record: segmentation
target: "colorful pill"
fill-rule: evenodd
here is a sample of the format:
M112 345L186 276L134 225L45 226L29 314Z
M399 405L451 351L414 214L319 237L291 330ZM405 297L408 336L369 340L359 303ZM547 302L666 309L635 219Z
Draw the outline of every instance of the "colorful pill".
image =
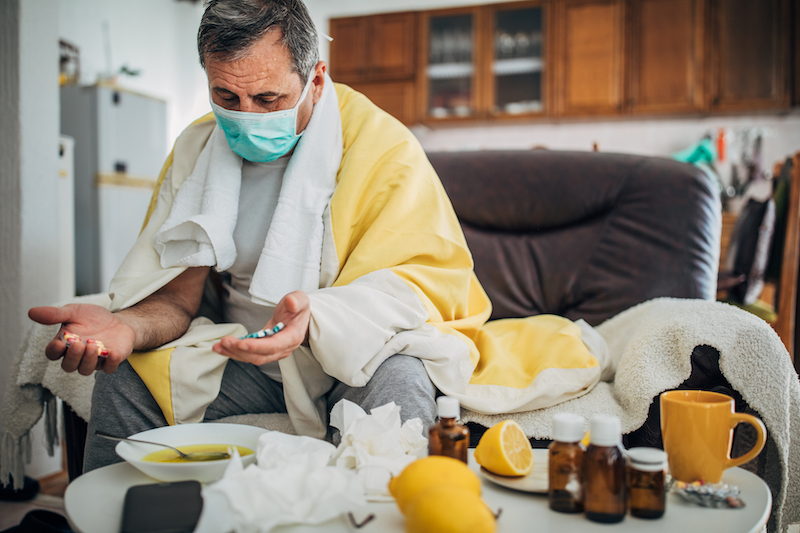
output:
M106 357L109 352L101 341L92 339L88 339L86 342L87 345L92 344L96 345L98 349L98 357Z
M60 340L62 340L68 348L72 342L80 342L80 337L75 334L67 332L62 332L60 336Z
M284 323L280 322L273 327L274 328L261 330L247 335L239 338L240 340L252 338L262 338L271 336L280 331L284 328Z

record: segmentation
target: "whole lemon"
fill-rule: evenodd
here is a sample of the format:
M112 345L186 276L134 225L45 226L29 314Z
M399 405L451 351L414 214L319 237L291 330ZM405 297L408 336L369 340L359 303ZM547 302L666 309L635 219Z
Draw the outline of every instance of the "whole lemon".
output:
M394 497L401 512L406 515L407 505L414 497L418 493L427 488L437 485L441 485L452 489L461 488L479 497L481 493L481 482L477 475L465 464L459 460L443 456L430 456L417 460L406 466L399 475L391 479L388 486L390 494Z
M496 520L494 515L479 496L465 488L439 484L426 488L420 492L409 502L406 515L406 532L411 533L492 533L496 531Z
M491 472L499 475L510 476L522 476L528 474L534 466L534 459L530 442L521 427L514 421L509 419L494 425L483 434L475 450L474 455L476 462Z

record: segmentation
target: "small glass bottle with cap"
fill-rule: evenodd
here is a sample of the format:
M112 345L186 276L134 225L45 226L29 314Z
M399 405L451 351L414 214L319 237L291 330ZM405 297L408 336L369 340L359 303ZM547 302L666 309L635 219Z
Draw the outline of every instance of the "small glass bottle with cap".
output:
M553 441L549 446L549 459L548 464L549 488L548 493L549 507L556 511L568 513L577 513L583 511L582 465L584 452L584 448L581 443L584 433L584 418L577 415L565 413L558 413L553 416Z
M590 430L590 443L584 455L583 465L584 483L584 506L586 517L594 522L613 523L622 521L625 517L627 510L626 477L626 464L623 449L621 445L621 423L618 417L610 415L596 415L591 419Z
M662 517L665 511L666 499L666 480L667 458L666 453L660 449L644 447L630 448L627 453L629 497L629 507L632 516L643 518L653 519Z
M428 433L429 443L428 455L440 455L454 458L468 464L468 450L470 433L468 428L457 421L460 416L460 403L458 399L441 395L437 400L437 409L439 422L430 428Z

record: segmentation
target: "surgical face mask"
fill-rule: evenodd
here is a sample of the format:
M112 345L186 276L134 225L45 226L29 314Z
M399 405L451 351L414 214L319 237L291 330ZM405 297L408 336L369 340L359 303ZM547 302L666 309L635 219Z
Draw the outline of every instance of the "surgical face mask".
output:
M310 89L313 79L313 75L307 83L297 103L294 108L264 113L242 112L225 109L211 101L212 108L216 118L217 123L224 132L231 150L246 160L253 162L271 162L285 155L294 148L302 133L297 133L297 118L299 106L304 100Z

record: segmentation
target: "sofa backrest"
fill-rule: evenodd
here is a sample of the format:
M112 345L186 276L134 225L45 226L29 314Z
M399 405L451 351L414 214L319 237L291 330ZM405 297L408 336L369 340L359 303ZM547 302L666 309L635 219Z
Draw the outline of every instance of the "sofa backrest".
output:
M531 151L489 151L428 153L429 158L450 197L474 257L476 274L493 302L493 319L550 313L597 324L634 305L656 297L715 299L721 220L720 196L714 180L700 169L671 159L607 153L535 150Z

